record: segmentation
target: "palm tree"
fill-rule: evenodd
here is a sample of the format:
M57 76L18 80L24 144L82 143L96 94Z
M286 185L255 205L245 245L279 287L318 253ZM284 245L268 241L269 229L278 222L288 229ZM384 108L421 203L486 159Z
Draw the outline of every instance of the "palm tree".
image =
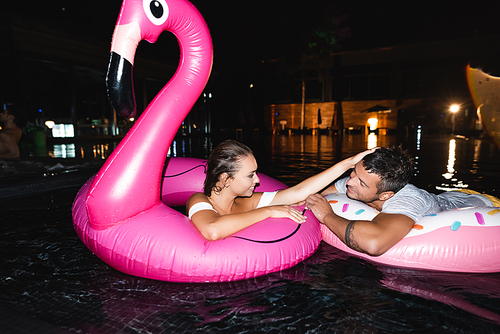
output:
M341 43L350 36L350 29L344 25L346 17L330 0L308 2L297 4L303 8L295 8L292 15L285 21L280 21L280 25L276 31L280 38L274 49L280 64L280 70L290 75L301 72L301 93L302 97L301 120L301 129L304 129L305 118L306 84L306 70L315 68L321 76L324 69L332 67L332 55L341 49ZM341 77L340 56L333 56L334 76L334 99L337 104L336 118L332 121L332 126L339 129L343 128Z

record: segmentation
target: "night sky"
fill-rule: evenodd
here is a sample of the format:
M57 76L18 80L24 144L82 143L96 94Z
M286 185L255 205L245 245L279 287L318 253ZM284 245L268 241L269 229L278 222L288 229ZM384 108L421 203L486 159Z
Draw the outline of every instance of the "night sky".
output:
M217 52L235 51L252 49L256 55L266 55L265 49L269 48L283 40L292 43L297 32L304 24L320 15L327 15L344 18L340 26L350 31L350 36L341 42L341 50L347 50L380 47L481 35L500 35L500 5L495 5L493 1L476 1L461 5L451 2L439 5L439 0L427 6L425 2L400 2L396 5L389 6L380 1L350 1L316 0L299 2L279 0L256 0L247 2L231 0L192 0L205 18L210 29ZM4 15L11 10L64 31L78 31L79 36L86 35L103 43L109 42L111 33L122 1L112 0L88 0L84 1L66 0L53 0L33 2L3 1L1 10Z
M345 51L470 37L500 35L500 5L492 5L493 1L475 1L463 6L454 1L441 4L437 1L428 5L424 2L390 2L392 7L380 1L344 1L322 0L301 1L267 0L242 1L230 0L192 0L193 4L200 10L210 29L214 46L214 72L218 73L224 85L237 87L236 82L240 82L243 88L251 79L252 67L262 60L287 57L291 57L303 46L301 38L316 21L330 19L338 22L338 28L344 32L336 46L336 50ZM27 4L19 1L3 1L0 10L0 17L9 16L14 12L32 22L37 22L59 34L109 47L112 33L122 1L112 0L54 0ZM138 52L150 52L171 62L176 62L178 58L177 46L170 34L163 34L155 45L142 42Z

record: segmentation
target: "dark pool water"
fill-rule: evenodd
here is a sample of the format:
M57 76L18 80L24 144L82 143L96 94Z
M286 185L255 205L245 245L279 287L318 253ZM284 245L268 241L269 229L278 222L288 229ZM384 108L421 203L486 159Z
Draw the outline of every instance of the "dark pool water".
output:
M70 185L66 187L49 188L42 193L5 198L1 202L0 249L2 260L0 271L0 332L8 333L287 333L500 333L500 274L463 274L402 269L374 264L351 256L323 243L312 257L289 270L243 281L205 284L184 284L156 281L134 277L115 271L93 255L78 238L72 227L71 205L80 185ZM330 136L273 136L245 140L255 150L260 170L291 185L371 145L397 145L401 143L414 155L419 157L413 183L437 193L443 188L466 184L472 189L499 196L500 150L488 139L412 136L407 137L385 136L369 140L363 135L352 135L341 140ZM173 155L201 156L213 145L204 139L177 141ZM78 180L79 174L69 172L70 178ZM68 160L60 165L71 165L75 161ZM52 165L44 159L45 166Z

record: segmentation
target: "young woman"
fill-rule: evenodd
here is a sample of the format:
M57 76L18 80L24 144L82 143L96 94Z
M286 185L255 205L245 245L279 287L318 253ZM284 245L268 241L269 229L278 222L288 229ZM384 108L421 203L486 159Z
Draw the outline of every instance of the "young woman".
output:
M254 192L256 185L260 182L257 173L257 163L254 157L252 150L245 145L233 140L227 140L215 147L208 159L206 177L204 185L204 193L194 193L187 202L187 210L189 217L207 240L216 240L224 238L258 222L270 217L279 218L289 218L298 223L303 223L305 219L301 212L290 206L305 201L308 195L318 192L360 161L365 155L371 153L373 149L358 154L340 162L326 170L301 182L293 187L275 192Z

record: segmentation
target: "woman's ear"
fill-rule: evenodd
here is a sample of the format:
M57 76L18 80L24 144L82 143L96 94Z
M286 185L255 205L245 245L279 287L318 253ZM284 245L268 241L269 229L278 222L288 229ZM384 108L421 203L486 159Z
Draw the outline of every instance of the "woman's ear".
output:
M230 180L231 179L228 174L228 173L225 172L221 174L219 180L222 186L222 188L227 188L229 186Z

